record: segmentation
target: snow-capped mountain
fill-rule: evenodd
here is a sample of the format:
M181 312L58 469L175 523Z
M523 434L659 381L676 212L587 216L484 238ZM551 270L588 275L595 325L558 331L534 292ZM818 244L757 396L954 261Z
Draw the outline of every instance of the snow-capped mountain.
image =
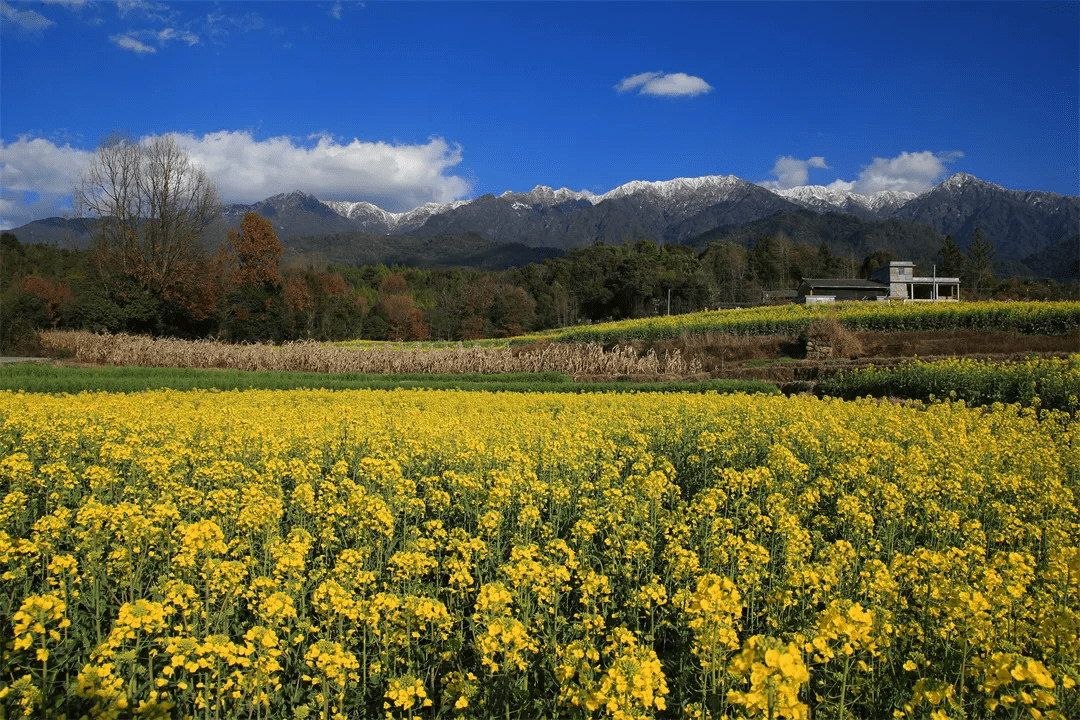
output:
M815 212L841 212L871 218L892 212L919 195L909 191L882 190L869 195L861 195L848 190L844 190L822 186L802 186L783 190L774 190L775 193Z
M392 234L407 234L423 225L428 218L435 214L452 210L467 203L469 201L456 201L442 204L430 202L406 212L395 213L383 209L371 203L362 201L355 202L345 201L324 200L323 203L337 213L360 224L359 231L385 235Z
M528 193L505 192L498 197L531 206L553 206L568 203L596 205L604 201L633 196L647 197L651 200L684 205L689 201L701 206L730 198L731 194L746 183L737 177L730 176L707 176L695 178L680 178L664 181L631 181L600 195L585 191L574 191L567 188L554 189L548 186L538 185Z
M631 181L602 194L538 185L528 192L509 192L447 203L428 203L406 212L390 212L370 202L322 201L302 191L278 195L249 206L239 205L225 207L225 222L236 222L248 210L267 216L283 236L352 232L380 235L429 235L475 232L495 243L519 243L532 247L574 248L598 242L617 243L645 238L666 242L683 242L721 226L745 224L785 211L808 210L820 214L840 212L868 220L903 219L931 226L943 234L952 234L961 247L977 225L1008 255L1042 250L1080 227L1080 199L1043 192L1012 191L959 172L921 194L886 189L866 196L845 189L813 186L769 190L731 175L652 181Z
M616 188L598 197L598 201L603 201L626 197L647 197L655 201L664 202L670 206L688 209L693 206L701 208L713 203L739 198L748 183L732 175L726 176L707 176L695 178L678 178L666 181L632 181Z
M528 193L505 193L499 196L485 195L451 210L433 215L413 233L424 235L439 233L475 231L496 242L518 242L531 247L553 247L563 249L587 246L596 242L619 243L649 238L661 242L680 242L722 224L747 222L784 210L792 210L800 207L763 188L733 176L708 176L664 181L632 181L601 195L539 186Z
M963 173L957 173L892 212L889 216L932 226L942 233L952 235L962 248L977 227L996 245L997 257L1022 259L1028 254L1041 252L1053 245L1072 242L1074 247L1080 247L1080 197L1035 191L1010 190Z
M447 203L428 203L407 212L389 212L369 202L324 201L300 191L274 196L250 205L225 206L219 236L238 226L245 212L256 212L270 220L285 244L295 237L320 242L348 242L348 234L364 233L375 236L414 236L420 238L473 234L494 244L518 243L529 248L553 248L563 251L596 243L618 244L645 239L669 243L690 243L718 229L738 227L785 213L845 214L872 221L910 221L949 235L963 248L976 226L996 245L998 260L1019 260L1063 246L1080 245L1080 198L1038 191L1013 191L959 172L919 195L900 191L883 191L866 196L835 188L808 186L774 191L729 175L654 181L631 181L603 194L537 185L529 192L509 192ZM20 238L45 237L47 221L40 221L14 230Z
M325 205L313 195L300 191L275 195L250 205L242 204L227 205L222 208L221 222L231 227L238 227L244 215L248 212L255 212L271 222L279 236L283 238L300 234L320 234L351 231L355 229L354 223Z
M956 173L921 194L893 191L881 191L869 196L818 186L806 186L773 192L817 213L840 212L876 220L899 219L930 226L942 234L952 235L962 248L977 227L995 244L998 258L1020 260L1062 244L1080 245L1080 198L1039 191L1014 191L964 173Z
M549 207L569 203L578 204L585 203L592 206L599 198L594 194L587 191L573 191L566 188L556 190L548 186L538 185L528 193L516 193L508 190L498 197L502 200L508 200L523 206L542 206Z

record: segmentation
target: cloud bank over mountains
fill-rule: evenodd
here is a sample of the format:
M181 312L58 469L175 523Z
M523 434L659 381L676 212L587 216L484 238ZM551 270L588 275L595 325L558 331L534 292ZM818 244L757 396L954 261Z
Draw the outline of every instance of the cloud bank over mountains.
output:
M430 138L426 144L397 144L359 141L343 142L319 133L304 140L286 137L256 139L247 131L224 131L202 135L172 134L194 163L204 167L217 184L222 198L226 203L252 203L275 194L300 188L326 200L366 200L393 212L407 211L429 202L444 203L466 197L472 190L470 182L452 171L462 161L462 148L441 138ZM22 137L6 146L0 141L0 168L2 172L2 195L0 199L0 228L15 227L35 219L59 215L70 209L71 191L93 153L39 138Z
M0 139L0 230L16 227L36 219L42 219L70 212L70 198L76 181L90 159L91 153L66 145L60 146L46 139L23 137L13 143L5 144Z
M248 131L222 131L203 135L176 133L171 135L194 162L204 167L218 185L223 202L249 204L276 194L300 189L326 200L368 201L392 212L405 212L429 202L444 203L471 197L473 186L460 172L455 172L463 160L464 148L437 136L420 145L338 139L326 134L315 134L306 138L276 137L257 139ZM38 219L71 213L70 193L94 152L44 138L21 137L8 145L0 141L0 229L13 228ZM948 165L964 155L958 152L920 152L904 152L893 158L873 158L853 181L836 179L826 187L866 195L884 189L924 192L949 172ZM771 170L776 179L759 184L780 190L808 184L811 170L831 170L824 157L797 158L782 155Z
M396 144L361 141L341 142L325 134L310 135L306 143L286 136L256 140L247 132L222 131L199 137L183 134L173 136L193 161L205 167L217 184L226 202L253 202L274 194L299 188L327 200L366 200L394 212L406 211L428 202L445 203L465 197L471 190L470 182L451 172L462 161L462 148L441 138L430 138L426 144Z
M870 164L864 165L857 179L853 181L837 179L825 186L831 190L846 191L861 195L869 195L882 190L906 191L918 194L926 191L949 172L948 165L965 156L962 151L934 152L929 151L905 152L893 158L875 157ZM823 157L818 156L803 160L790 156L781 156L776 162L771 172L777 179L758 183L764 187L784 190L808 184L810 168L830 169Z

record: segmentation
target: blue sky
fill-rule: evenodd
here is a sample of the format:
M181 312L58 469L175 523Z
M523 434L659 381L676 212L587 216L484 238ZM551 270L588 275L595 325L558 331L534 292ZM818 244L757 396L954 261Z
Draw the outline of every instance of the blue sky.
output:
M830 185L865 193L888 188L922 191L956 171L1012 188L1078 195L1078 101L1080 50L1077 3L955 2L418 2L252 1L186 2L65 0L0 0L0 224L6 228L62 213L90 151L110 132L126 131L138 137L173 133L192 158L207 168L227 202L252 202L280 192L307 190L324 199L367 200L391 210L543 185L602 193L628 181L730 174L769 186Z

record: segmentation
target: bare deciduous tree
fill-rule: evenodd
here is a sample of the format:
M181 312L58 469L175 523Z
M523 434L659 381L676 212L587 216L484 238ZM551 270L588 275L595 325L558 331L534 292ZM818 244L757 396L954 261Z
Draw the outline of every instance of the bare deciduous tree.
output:
M203 253L202 234L221 212L217 187L203 168L193 163L172 137L163 136L140 142L129 136L117 135L102 141L75 189L75 206L83 216L99 220L94 240L99 253L99 265L106 274L115 272L132 277L145 289L167 296L182 292Z

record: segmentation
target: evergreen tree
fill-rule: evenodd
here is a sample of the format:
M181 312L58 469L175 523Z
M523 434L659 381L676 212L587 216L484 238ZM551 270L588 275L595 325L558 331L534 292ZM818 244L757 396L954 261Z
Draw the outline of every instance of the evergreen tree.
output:
M890 262L899 259L889 251L882 249L878 249L863 260L859 270L859 277L863 279L870 280L873 272L879 268L884 267Z
M941 275L951 277L960 277L966 271L966 259L964 253L956 244L951 235L946 235L942 245L938 253L942 260Z
M826 242L823 239L818 247L815 267L818 277L828 278L837 276L842 270L842 260L836 256Z
M994 280L993 265L995 250L993 243L985 236L980 228L976 228L968 244L967 251L967 275L966 279L973 292L979 288L984 288Z

